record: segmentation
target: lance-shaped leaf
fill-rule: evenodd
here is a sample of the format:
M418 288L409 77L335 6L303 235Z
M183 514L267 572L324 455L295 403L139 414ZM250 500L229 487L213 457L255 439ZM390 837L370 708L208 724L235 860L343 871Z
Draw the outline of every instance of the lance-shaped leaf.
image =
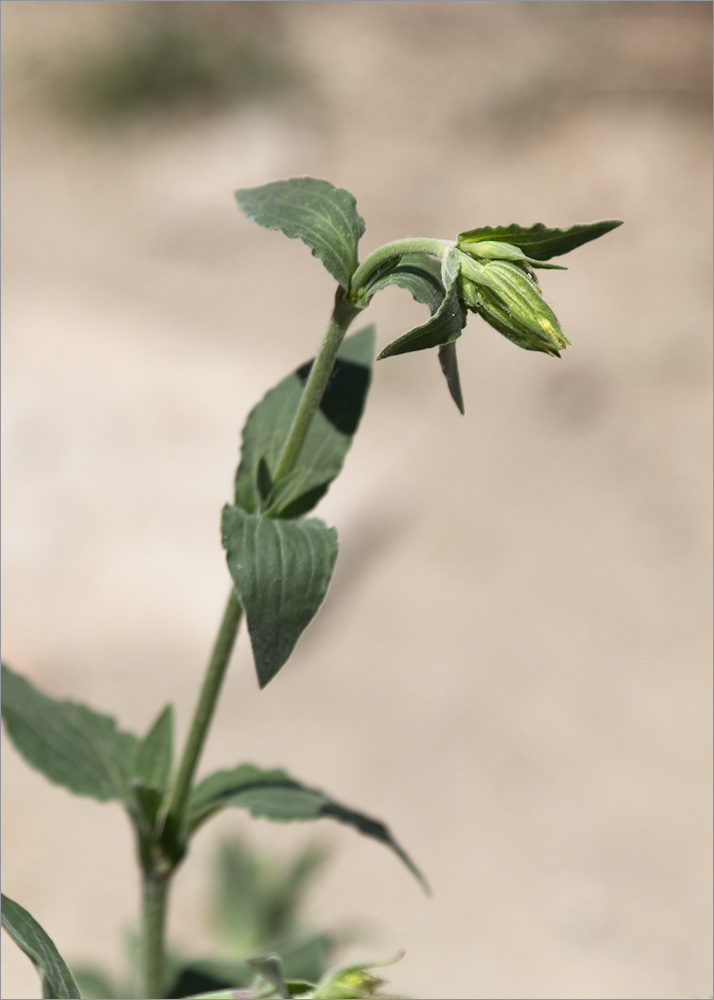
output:
M104 801L126 798L128 781L137 750L138 740L131 734L118 730L114 719L75 702L57 700L41 692L27 680L2 664L2 716L9 736L17 749L27 762L51 781L64 786L74 793Z
M143 740L138 741L135 760L132 767L130 783L134 804L130 803L130 813L139 834L141 850L150 850L150 837L157 820L171 776L173 741L173 709L171 705L167 705L154 722Z
M376 292L392 285L407 289L418 302L428 305L432 316L438 311L444 300L445 292L442 280L442 270L441 263L435 259L423 254L407 254L386 264L381 273L370 283L365 292L365 305L369 302ZM460 382L455 344L453 340L439 346L438 352L440 364L446 380L449 391L460 412L464 414L464 405Z
M463 397L460 380L455 342L450 342L439 347L438 352L438 356L442 371L446 379L448 388L452 398L463 415L465 411Z
M49 936L39 923L22 906L3 894L1 901L1 911L2 925L34 965L41 980L43 998L55 998L55 1000L79 1000L80 993L72 974Z
M337 554L337 533L318 520L276 520L246 513L238 507L225 505L222 519L222 540L230 573L246 616L260 687L265 687L287 661L301 634L313 618L324 598L333 572Z
M299 517L311 510L324 494L340 471L360 421L370 383L375 350L375 327L371 325L346 338L342 345L318 410L309 430L300 455L300 466L274 490L272 479L299 404L312 362L302 366L269 391L251 412L243 429L241 459L235 478L235 503L251 514L270 507L271 516Z
M326 180L309 177L298 177L278 181L256 188L238 190L235 194L240 208L248 217L267 229L282 231L288 238L300 238L323 263L344 289L348 290L351 277L357 266L359 240L365 231L364 220L357 212L355 197L345 189L336 188Z
M278 822L304 821L331 818L351 826L363 834L382 843L391 848L428 892L428 887L425 879L406 853L394 839L385 824L364 814L343 806L320 791L302 784L280 769L264 770L247 763L232 770L216 772L201 781L192 792L189 803L189 827L192 833L211 816L227 807L245 808L254 816Z
M171 705L167 705L157 718L144 739L139 742L132 775L144 786L162 791L166 789L171 773L173 742L173 709Z
M459 234L457 241L458 248L468 253L468 245L484 241L501 241L518 247L535 260L546 260L553 256L561 255L603 235L622 224L622 220L601 220L590 223L577 224L564 228L550 228L539 222L527 228L516 224L498 227L481 227Z
M457 279L459 274L459 264L455 254L447 254L442 265L441 279L444 290L443 298L436 311L428 321L403 335L384 348L377 359L381 359L396 355L440 346L456 340L460 336L466 321L466 311L459 296Z

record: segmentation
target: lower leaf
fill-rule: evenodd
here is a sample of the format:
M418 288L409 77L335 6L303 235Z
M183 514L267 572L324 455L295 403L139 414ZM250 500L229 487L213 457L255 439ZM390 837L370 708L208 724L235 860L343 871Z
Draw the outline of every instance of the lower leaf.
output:
M430 891L426 880L412 860L395 840L385 824L363 813L347 808L320 791L293 779L282 769L263 770L248 763L231 770L215 772L203 780L194 788L189 801L188 823L191 833L195 832L205 821L220 810L230 807L246 808L253 816L266 818L278 822L307 821L323 818L331 818L351 826L359 832L389 847L415 876L426 892Z

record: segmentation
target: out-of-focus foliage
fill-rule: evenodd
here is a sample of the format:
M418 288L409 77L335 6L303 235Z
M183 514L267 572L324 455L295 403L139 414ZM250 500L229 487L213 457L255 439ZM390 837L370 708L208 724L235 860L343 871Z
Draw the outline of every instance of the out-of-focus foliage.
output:
M215 857L207 910L215 941L215 955L210 958L173 952L168 957L169 971L167 997L178 997L231 987L247 988L254 981L255 971L244 962L253 956L270 953L280 955L289 979L317 981L323 977L338 945L336 935L314 931L303 917L306 896L328 860L326 850L318 844L310 844L287 860L280 860L255 848L242 837L220 843ZM113 997L136 996L132 972L121 981L113 982L102 970L74 965L75 974L83 997L87 1000L109 1000ZM137 941L129 940L127 947L128 969L135 967Z
M46 65L44 75L48 91L66 113L91 123L110 125L146 114L206 114L229 105L277 99L284 101L292 94L302 93L307 81L290 49L270 3L210 4L168 0L129 6L132 10L118 10L114 30L86 44L74 59Z

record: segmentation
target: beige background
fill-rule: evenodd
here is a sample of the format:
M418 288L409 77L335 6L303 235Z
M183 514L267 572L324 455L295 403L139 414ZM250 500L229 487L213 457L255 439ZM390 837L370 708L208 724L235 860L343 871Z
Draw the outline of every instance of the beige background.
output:
M458 416L430 352L379 363L361 433L320 514L340 531L341 555L327 602L280 678L260 694L243 634L202 768L248 761L279 766L386 820L433 882L431 902L385 850L343 828L321 824L336 859L311 898L311 916L322 927L357 918L372 921L369 938L350 954L380 957L405 947L392 987L423 998L680 998L711 994L710 516L711 382L711 5L707 3L183 3L217 45L227 31L275 44L296 76L283 90L184 113L179 109L89 128L56 102L52 82L91 54L122 44L128 21L146 17L147 3L3 2L3 657L55 696L81 698L141 731L170 696L183 734L228 583L218 535L219 509L229 497L241 422L263 392L313 352L329 312L333 281L304 248L241 218L231 190L299 173L323 176L355 193L368 225L362 252L406 234L450 237L473 225L623 218L626 226L568 257L569 272L544 272L543 287L573 345L560 362L519 350L474 317L459 344L467 413ZM72 797L44 783L4 743L3 888L41 920L68 958L96 956L116 968L137 903L129 829L118 808ZM204 914L206 870L217 836L244 829L287 852L318 829L269 826L231 813L202 835L177 884L170 936L195 950L210 946ZM389 290L370 309L382 346L424 315L404 291ZM3 997L36 997L36 978L25 957L4 941Z

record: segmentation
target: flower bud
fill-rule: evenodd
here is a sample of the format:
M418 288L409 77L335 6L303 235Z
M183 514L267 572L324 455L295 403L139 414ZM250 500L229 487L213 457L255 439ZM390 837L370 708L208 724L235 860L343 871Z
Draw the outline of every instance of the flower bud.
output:
M462 254L460 280L460 294L466 307L477 312L492 326L513 342L524 349L544 352L555 356L570 343L562 333L556 316L542 297L535 278L526 270L527 264L519 265L507 260L495 260L481 264Z

